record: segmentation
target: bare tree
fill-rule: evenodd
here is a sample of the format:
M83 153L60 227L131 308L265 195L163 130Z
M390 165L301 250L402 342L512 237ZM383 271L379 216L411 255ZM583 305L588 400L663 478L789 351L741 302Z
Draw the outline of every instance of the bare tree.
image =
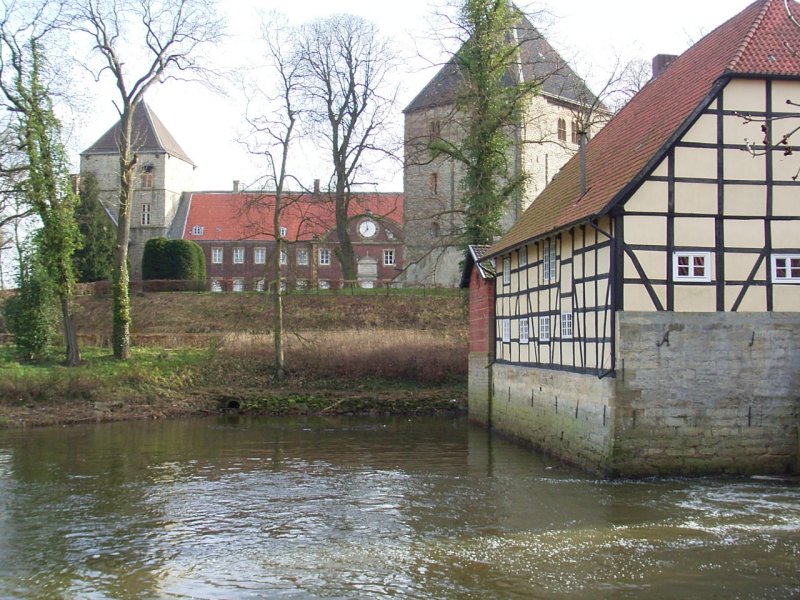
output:
M137 157L133 148L133 120L134 110L152 86L173 77L201 78L205 73L197 58L200 48L219 40L222 34L222 25L211 0L74 0L73 28L88 35L92 45L92 55L86 65L98 81L108 71L118 92L115 103L120 119L118 146L119 152L119 188L117 242L112 285L113 303L113 330L112 339L114 355L121 360L130 356L130 317L128 257L134 179ZM134 40L141 45L145 55L142 61L138 62L124 55L126 48L125 40Z
M388 78L396 62L396 54L388 41L381 38L375 25L356 16L343 14L312 22L300 28L299 39L302 64L302 87L309 118L315 131L326 140L333 167L329 188L335 203L336 228L339 244L336 250L345 281L353 281L356 277L353 249L349 233L350 221L357 216L350 208L356 187L369 183L367 179L372 161L395 157L400 144L390 136L388 125L395 106L396 90L389 88Z
M246 118L251 134L247 147L251 153L262 157L266 171L261 181L262 190L272 190L272 193L259 194L254 197L255 208L263 207L264 201L271 203L272 215L272 230L276 243L275 251L272 257L272 270L275 274L273 295L273 332L276 375L279 379L283 378L285 369L284 350L283 288L281 278L281 257L285 254L288 232L284 232L281 226L284 210L287 206L285 192L287 181L298 181L287 172L291 146L296 136L300 110L298 106L300 62L295 44L295 32L282 17L273 14L261 24L262 37L270 70L276 79L269 92L258 86L249 95ZM292 195L287 202L296 202L298 195Z

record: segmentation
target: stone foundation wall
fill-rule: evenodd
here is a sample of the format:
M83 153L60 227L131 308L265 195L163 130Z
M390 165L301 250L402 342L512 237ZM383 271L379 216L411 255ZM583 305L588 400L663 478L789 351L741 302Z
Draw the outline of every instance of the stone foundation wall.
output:
M798 471L798 414L800 410L800 313L619 313L617 323L617 381L614 448L610 462L610 472L629 475L727 473L742 474Z
M468 360L468 409L470 421L483 426L488 426L490 418L491 367L488 367L491 357L488 352L470 352Z
M591 471L604 471L610 453L614 419L612 405L614 386L613 379L599 379L595 376L583 375L570 372L496 364L493 368L492 426L497 431L524 441L537 448Z

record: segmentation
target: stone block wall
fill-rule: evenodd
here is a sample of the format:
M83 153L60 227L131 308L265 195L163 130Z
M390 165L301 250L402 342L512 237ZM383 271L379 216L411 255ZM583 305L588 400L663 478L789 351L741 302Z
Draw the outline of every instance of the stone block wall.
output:
M523 367L496 363L492 369L492 385L491 416L493 429L530 444L537 448L590 471L604 471L611 450L614 418L613 407L614 380L564 371Z
M491 380L492 370L490 366L491 356L485 352L470 352L468 360L468 411L470 421L481 426L488 426L491 422Z
M615 430L614 446L609 463L609 472L631 475L728 473L742 474L798 471L798 430L800 407L800 313L618 313Z

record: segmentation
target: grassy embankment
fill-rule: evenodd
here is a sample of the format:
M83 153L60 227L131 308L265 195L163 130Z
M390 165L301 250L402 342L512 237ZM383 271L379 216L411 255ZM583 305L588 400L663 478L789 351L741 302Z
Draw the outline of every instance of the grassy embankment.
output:
M134 353L131 361L115 361L107 345L110 337L110 298L80 297L77 319L85 365L72 370L59 366L60 352L55 348L51 360L42 365L20 364L14 357L13 344L0 345L0 427L205 414L234 405L249 413L284 413L429 412L464 407L467 355L465 314L458 294L429 295L407 294L350 296L343 293L322 295L291 295L286 297L287 353L287 377L279 382L274 375L270 299L258 294L152 293L132 299Z

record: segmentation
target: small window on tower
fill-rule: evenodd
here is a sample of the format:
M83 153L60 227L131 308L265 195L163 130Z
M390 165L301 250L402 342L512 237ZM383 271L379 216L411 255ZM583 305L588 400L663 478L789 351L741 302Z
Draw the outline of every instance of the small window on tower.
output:
M149 164L145 164L142 168L142 188L150 188L154 187L154 169L153 165Z
M151 216L150 211L151 207L150 204L142 204L141 223L143 225L150 225L151 220Z
M438 173L431 173L429 180L429 188L432 195L438 195Z
M561 141L566 141L566 120L560 117L557 122L557 126L558 140Z
M573 120L571 124L571 140L573 144L579 144L580 138L580 130L579 125L577 120Z

